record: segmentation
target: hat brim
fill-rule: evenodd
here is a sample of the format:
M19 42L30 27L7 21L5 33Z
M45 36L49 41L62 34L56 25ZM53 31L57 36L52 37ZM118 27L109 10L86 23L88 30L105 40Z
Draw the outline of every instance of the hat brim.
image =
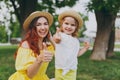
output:
M62 13L58 16L58 20L61 25L62 23L63 18L67 17L71 17L75 18L78 22L78 27L80 27L81 28L83 24L83 21L81 17L76 11L72 10L67 10L69 11L66 11Z
M26 19L23 24L23 26L24 30L28 30L28 28L32 20L37 17L41 16L47 18L47 19L50 27L52 25L53 21L53 17L50 13L46 12L36 11L32 13L26 18Z

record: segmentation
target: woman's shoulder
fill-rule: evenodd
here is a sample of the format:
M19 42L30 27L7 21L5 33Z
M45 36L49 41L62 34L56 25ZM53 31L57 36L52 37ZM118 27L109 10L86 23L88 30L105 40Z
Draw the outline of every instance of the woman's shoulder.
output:
M21 47L26 48L30 49L29 48L29 45L27 41L23 41L21 44Z

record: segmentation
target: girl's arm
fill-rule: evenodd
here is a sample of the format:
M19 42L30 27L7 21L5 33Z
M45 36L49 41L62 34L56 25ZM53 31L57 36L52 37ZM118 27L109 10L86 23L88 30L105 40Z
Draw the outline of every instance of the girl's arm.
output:
M79 50L78 55L78 57L82 55L88 50L90 45L89 42L85 42L84 45L84 47L83 48Z
M55 50L55 40L54 42L53 37L50 31L49 30L48 36L47 36L50 41L54 47Z
M55 34L53 36L53 41L58 44L59 42L60 44L61 38L61 37L59 33L60 31L60 30L57 26L56 30L57 30Z
M47 36L51 43L53 44L55 50L55 44L58 43L56 44L60 43L61 39L61 37L59 33L60 31L60 30L57 26L56 31L56 33L52 36L51 32L49 30L48 36Z

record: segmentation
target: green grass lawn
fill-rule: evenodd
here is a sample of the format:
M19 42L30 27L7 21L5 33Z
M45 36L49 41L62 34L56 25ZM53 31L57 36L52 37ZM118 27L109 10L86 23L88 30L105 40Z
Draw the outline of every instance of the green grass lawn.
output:
M120 44L115 44L114 46L115 48L119 48L120 50ZM84 44L84 42L82 42L81 41L80 46L83 46ZM90 46L93 47L94 43L90 43Z
M120 67L119 69L120 65L120 52L115 52L116 56L112 58L110 58L105 61L91 61L89 58L89 57L91 53L91 51L88 51L88 52L83 55L84 56L79 57L78 62L79 62L78 67L77 76L77 80L120 80ZM11 46L0 46L0 80L8 80L8 78L11 74L15 72L14 61L14 54L17 48L17 46L15 45ZM52 62L51 62L47 71L47 73L50 78L54 77L54 58Z

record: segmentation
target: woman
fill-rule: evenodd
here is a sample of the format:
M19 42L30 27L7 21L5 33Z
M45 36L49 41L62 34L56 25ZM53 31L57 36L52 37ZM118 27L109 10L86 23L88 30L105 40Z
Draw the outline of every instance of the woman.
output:
M53 55L53 51L54 49L52 45L50 43L49 47L46 42L47 41L50 39L49 31L49 27L51 26L53 21L53 17L50 13L46 12L43 12L38 11L34 12L28 16L26 20L24 21L23 26L23 27L26 32L25 39L21 42L19 47L16 53L16 61L15 63L16 71L13 75L12 74L8 80L49 80L48 76L46 74L46 70L48 66L48 64L52 59Z

